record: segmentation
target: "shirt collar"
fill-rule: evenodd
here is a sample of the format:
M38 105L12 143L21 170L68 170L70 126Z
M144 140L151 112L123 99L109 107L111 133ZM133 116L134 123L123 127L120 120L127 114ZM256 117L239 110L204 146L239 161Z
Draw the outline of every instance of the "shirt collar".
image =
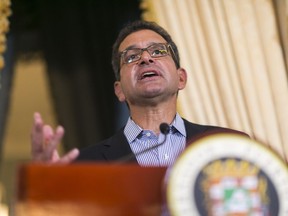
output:
M143 130L143 129L134 122L131 117L129 117L125 127L124 129L124 133L129 143L133 142L136 138Z
M175 129L184 136L186 137L186 131L183 119L182 119L178 113L176 113L176 115L171 125L172 130Z
M129 117L127 121L126 125L124 129L124 133L129 143L133 142L137 137L143 130L142 128L133 121L131 117ZM170 126L172 133L175 133L177 131L186 137L186 131L183 119L182 119L178 113L177 112L173 121L170 125Z

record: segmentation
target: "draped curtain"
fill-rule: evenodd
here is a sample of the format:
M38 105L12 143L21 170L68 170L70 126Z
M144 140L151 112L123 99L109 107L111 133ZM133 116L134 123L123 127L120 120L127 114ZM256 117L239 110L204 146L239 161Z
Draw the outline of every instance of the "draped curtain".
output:
M218 125L244 131L253 138L271 147L283 157L287 159L288 151L288 116L287 49L287 1L256 0L143 0L141 6L144 10L142 15L145 20L155 21L169 31L178 46L182 65L188 72L188 83L186 89L179 93L179 112L188 120L202 124Z

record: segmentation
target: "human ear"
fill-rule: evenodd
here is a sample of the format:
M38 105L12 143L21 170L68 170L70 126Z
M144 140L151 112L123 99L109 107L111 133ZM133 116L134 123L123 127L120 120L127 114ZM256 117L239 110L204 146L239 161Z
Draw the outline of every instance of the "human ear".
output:
M114 92L120 102L124 102L126 99L124 93L123 93L120 81L115 81L114 84Z
M178 90L181 90L185 88L187 81L187 73L185 69L184 68L180 68L176 71L178 71L179 79Z

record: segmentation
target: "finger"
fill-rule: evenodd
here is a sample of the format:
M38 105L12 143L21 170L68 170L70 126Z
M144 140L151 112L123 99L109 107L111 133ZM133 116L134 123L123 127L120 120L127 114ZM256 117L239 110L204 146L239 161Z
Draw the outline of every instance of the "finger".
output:
M78 156L80 152L79 151L77 148L75 148L73 149L63 156L58 162L58 163L62 164L66 164L70 163L75 160Z
M44 147L48 147L46 146L50 145L50 143L52 140L54 136L54 132L51 126L49 125L44 125L43 128L42 138L43 137L42 143L44 144Z
M55 156L55 153L56 151L58 156L57 147L60 143L64 135L64 129L62 126L58 126L56 129L55 134L53 131L51 127L47 125L45 125L44 128L45 132L44 133L45 141L44 139L45 145L45 156L46 160L56 160L57 157L53 157ZM59 156L58 157L59 159Z
M58 151L55 149L52 154L52 156L51 161L54 162L55 162L59 161L60 157Z
M56 144L59 144L61 141L64 135L65 131L63 127L62 126L58 126L56 129L55 134L53 140Z
M35 153L40 152L42 151L43 133L43 121L41 116L40 113L36 113L38 112L34 113L34 118L33 125L31 133L32 151L32 153L37 152Z

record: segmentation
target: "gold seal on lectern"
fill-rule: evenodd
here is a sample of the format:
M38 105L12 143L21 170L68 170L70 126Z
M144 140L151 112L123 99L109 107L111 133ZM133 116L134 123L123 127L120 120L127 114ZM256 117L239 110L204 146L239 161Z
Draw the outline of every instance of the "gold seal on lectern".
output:
M208 136L200 139L189 146L170 169L167 176L167 204L170 214L176 216L250 216L288 216L288 168L284 161L275 153L262 144L243 136L230 134L218 134Z

